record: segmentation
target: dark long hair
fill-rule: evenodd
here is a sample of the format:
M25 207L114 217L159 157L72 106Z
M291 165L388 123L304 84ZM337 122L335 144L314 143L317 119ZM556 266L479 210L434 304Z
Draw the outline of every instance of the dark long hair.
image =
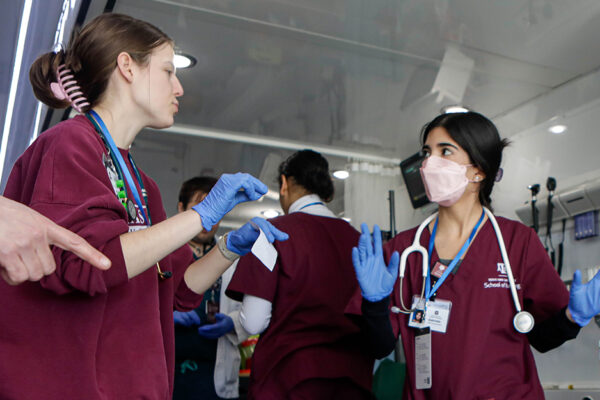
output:
M311 193L316 194L323 200L327 202L333 200L334 190L333 182L330 174L328 161L319 153L311 150L302 150L294 153L288 159L281 163L278 170L279 183L281 186L281 174L289 178L293 178L295 182Z
M441 114L425 125L422 130L421 141L424 144L430 131L437 127L444 128L457 144L466 151L469 156L471 163L483 171L485 177L481 183L479 194L480 203L484 206L491 208L491 194L501 163L503 149L511 143L506 139L501 139L495 125L487 117L475 112L468 112L464 113L457 113Z
M56 53L52 52L44 54L36 59L30 69L30 80L35 96L43 103L53 108L65 108L69 106L68 100L59 100L55 98L50 88L50 83L57 81L56 72L59 65L63 64L73 72L76 81L90 105L82 111L87 111L99 102L107 87L111 75L116 67L117 56L122 52L127 52L138 65L147 65L151 52L165 43L173 44L172 40L158 28L151 24L126 15L110 13L106 13L95 18L84 27L80 33L76 35L69 47Z

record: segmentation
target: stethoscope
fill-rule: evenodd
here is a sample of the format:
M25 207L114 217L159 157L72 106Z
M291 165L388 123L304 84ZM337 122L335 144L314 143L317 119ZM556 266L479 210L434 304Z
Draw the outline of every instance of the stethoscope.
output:
M403 251L400 259L399 276L399 293L401 308L395 306L391 308L391 312L410 314L416 309L407 308L404 304L402 290L407 258L412 253L420 253L422 256L422 269L423 283L421 293L417 304L425 304L425 300L424 295L429 272L429 252L420 243L420 238L423 232L432 221L438 217L437 211L422 222L418 228L413 243ZM526 333L530 332L534 325L534 318L529 312L522 310L518 297L514 278L501 231L495 218L491 211L483 207L484 212L492 224L499 246L506 271L514 304L517 312L513 319L513 325L516 330L521 333ZM451 268L448 268L448 273Z
M130 221L135 221L137 217L137 211L134 204L127 196L127 189L123 182L125 178L136 203L143 216L145 222L147 226L152 226L148 205L147 193L144 187L141 176L133 159L129 153L128 158L136 176L137 181L141 189L144 202L149 213L146 214L139 194L136 186L124 160L106 126L102 119L94 110L90 110L86 115L95 128L102 140L116 170L119 179L116 184L120 190L117 196L125 208ZM164 280L169 278L173 275L171 271L162 271L158 262L156 263L159 279Z

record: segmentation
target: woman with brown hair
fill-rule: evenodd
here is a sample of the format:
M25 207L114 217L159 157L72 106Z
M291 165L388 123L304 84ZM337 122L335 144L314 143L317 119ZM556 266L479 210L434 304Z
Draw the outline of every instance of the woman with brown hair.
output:
M247 174L224 175L203 201L187 211L166 220L157 184L136 167L128 149L139 132L145 127L164 128L172 124L183 90L175 74L172 40L153 25L124 15L104 14L88 23L65 51L42 55L31 67L30 78L36 97L49 106L59 108L70 106L85 114L60 123L42 134L17 161L7 184L5 195L27 205L59 224L82 236L111 259L113 267L103 272L57 247L52 251L57 265L55 272L36 283L31 282L15 287L2 284L0 298L4 310L0 316L0 350L3 360L18 360L18 367L7 362L0 363L0 392L3 399L97 399L170 398L173 388L174 349L173 338L173 309L190 310L199 304L201 295L231 264L234 259L248 252L259 234L258 225L271 241L288 237L265 221L258 219L227 235L202 259L194 262L191 251L185 244L203 229L209 230L239 202L257 200L268 190L264 184Z

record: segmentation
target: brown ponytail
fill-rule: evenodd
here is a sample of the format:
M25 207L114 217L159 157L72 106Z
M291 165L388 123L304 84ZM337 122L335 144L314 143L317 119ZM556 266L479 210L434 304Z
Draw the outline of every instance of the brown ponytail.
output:
M33 63L30 69L30 79L35 96L45 104L53 108L66 108L71 104L66 100L58 100L53 94L50 88L50 84L57 81L56 72L59 65L63 64L73 72L74 78L90 105L83 108L84 112L96 105L101 99L108 85L109 80L116 66L117 56L122 52L127 52L138 65L146 65L153 50L166 43L173 44L172 40L158 28L151 24L123 14L107 13L94 18L77 34L67 50L56 53L48 53L41 56Z
M50 107L57 109L65 108L70 105L69 100L60 100L56 98L50 88L50 83L57 81L56 73L58 66L64 62L64 53L62 50L57 53L52 52L44 54L37 58L32 65L29 72L29 78L36 98Z

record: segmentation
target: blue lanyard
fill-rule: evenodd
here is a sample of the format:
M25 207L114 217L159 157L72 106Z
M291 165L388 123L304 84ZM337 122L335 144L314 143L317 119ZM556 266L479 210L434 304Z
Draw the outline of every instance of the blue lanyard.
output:
M448 266L446 270L436 283L432 289L431 286L430 281L431 269L431 265L426 280L426 300L428 300L432 297L449 275L466 252L485 216L485 212L482 211L481 217L473 229L469 237L463 245L459 252ZM436 218L433 230L429 242L428 252L431 264L431 258L433 253L434 242L438 224L438 218Z
M100 128L101 135L108 147L112 158L116 159L120 170L124 176L136 202L148 226L152 224L151 223L144 210L137 188L121 154L113 140L106 126L101 118L93 109L88 112L93 116L93 118ZM141 177L133 160L129 153L128 157L141 188L144 190ZM145 196L144 197L145 203L147 204Z
M317 205L324 205L324 203L322 202L312 202L314 203L310 203L306 205L305 205L298 210L299 211L310 206Z

